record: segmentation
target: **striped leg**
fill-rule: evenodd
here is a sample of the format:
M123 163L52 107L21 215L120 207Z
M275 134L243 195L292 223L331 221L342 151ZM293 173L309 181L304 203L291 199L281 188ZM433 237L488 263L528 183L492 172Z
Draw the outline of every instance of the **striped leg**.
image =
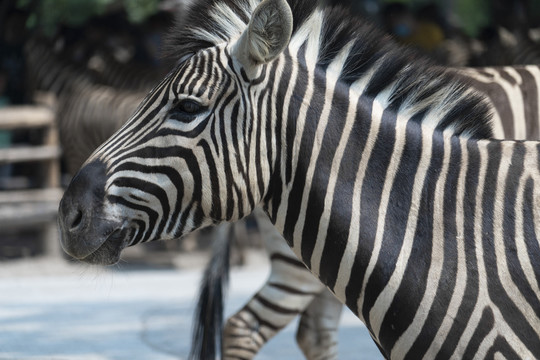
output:
M320 307L325 305L328 301L317 301L317 305L311 309L310 305L319 294L327 292L321 282L313 276L297 258L293 253L268 219L264 213L257 218L261 232L265 239L265 245L271 261L271 272L268 280L265 284L242 309L232 316L227 322L224 329L223 354L225 359L252 359L264 344L297 316L308 309L307 318L325 311ZM318 338L325 339L334 337L327 335L329 327L310 318L301 332L303 338ZM324 334L308 334L312 329L316 331L323 328ZM312 359L307 353L308 359Z

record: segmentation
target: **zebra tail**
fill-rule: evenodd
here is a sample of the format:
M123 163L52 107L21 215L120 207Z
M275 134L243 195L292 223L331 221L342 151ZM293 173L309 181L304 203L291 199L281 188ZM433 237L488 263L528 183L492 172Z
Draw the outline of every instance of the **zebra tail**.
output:
M229 259L230 249L232 245L232 225L226 223L218 226L215 231L216 235L212 249L212 257L205 270L201 283L199 294L199 298L193 320L193 328L192 347L188 359L191 360L199 360L216 359L216 355L221 354L224 304L224 295L227 289L229 274Z

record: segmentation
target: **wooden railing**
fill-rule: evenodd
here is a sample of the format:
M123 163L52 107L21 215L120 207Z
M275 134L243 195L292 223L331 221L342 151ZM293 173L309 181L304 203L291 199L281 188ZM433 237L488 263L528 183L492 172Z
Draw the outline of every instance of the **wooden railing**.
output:
M43 171L32 171L40 179L34 179L32 188L12 190L0 190L0 238L3 232L13 231L19 228L36 228L43 237L45 254L56 256L60 254L59 242L56 221L58 205L63 192L60 186L60 170L59 161L61 153L58 141L58 135L55 123L54 112L45 106L12 106L0 109L0 130L23 132L38 129L42 137L39 145L19 144L0 149L0 165L20 163L27 163L27 166L35 166L42 164Z

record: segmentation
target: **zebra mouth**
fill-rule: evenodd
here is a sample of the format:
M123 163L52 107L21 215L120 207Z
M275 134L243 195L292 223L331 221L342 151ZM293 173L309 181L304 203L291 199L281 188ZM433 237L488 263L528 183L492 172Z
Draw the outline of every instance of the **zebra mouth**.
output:
M118 228L111 233L99 248L98 248L93 252L80 260L91 264L106 265L111 265L115 264L119 261L121 252L127 245L128 241L128 228Z

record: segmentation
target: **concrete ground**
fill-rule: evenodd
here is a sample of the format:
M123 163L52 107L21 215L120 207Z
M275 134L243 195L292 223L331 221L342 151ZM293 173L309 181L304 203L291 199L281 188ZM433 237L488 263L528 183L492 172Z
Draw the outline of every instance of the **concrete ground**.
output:
M34 259L16 262L0 263L0 359L65 360L145 359L156 360L185 359L189 351L192 313L200 277L200 270L154 269L132 269L124 264L119 268L105 269L76 264L68 265L62 260ZM362 323L349 312L345 311L342 318L339 335L340 347L340 359L382 359ZM264 262L233 270L227 303L227 316L237 310L266 279L268 268ZM255 359L303 359L294 340L296 326L295 322L269 342Z

